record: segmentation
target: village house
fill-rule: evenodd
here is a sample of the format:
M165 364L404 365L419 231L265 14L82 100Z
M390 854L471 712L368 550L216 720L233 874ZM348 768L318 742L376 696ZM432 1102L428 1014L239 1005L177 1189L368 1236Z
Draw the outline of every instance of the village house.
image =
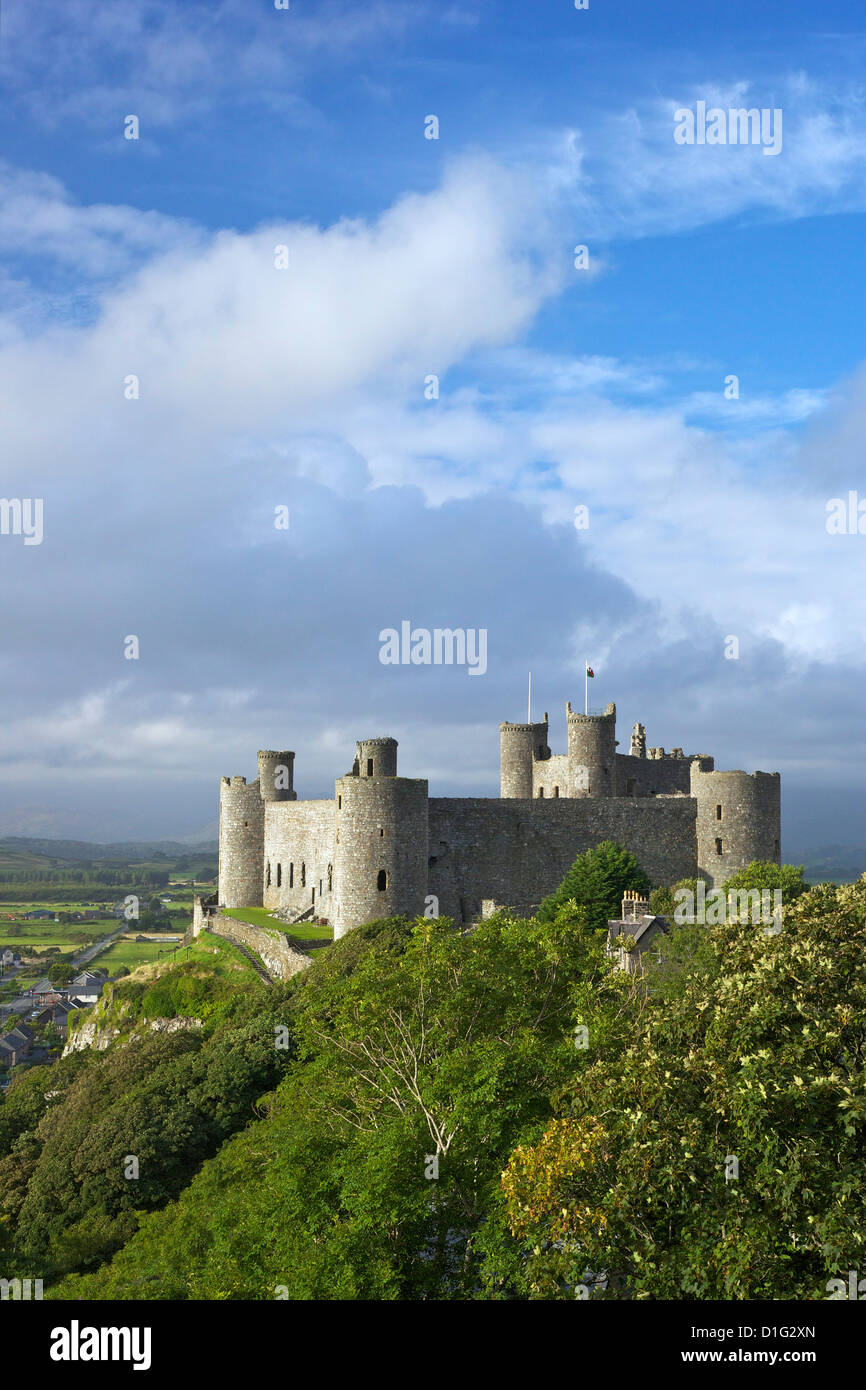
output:
M107 980L107 972L100 970L95 971L85 970L74 977L69 988L69 998L74 997L87 1004L97 1003Z
M43 977L23 992L27 995L35 999L41 1004L46 1005L60 1002L64 996L64 991L53 985L47 977Z
M34 1033L25 1023L19 1023L0 1038L0 1064L12 1068L28 1056L32 1048Z
M609 920L606 948L607 955L617 959L617 968L634 975L641 971L643 954L668 930L666 917L650 913L648 900L641 897L637 892L627 891L622 900L621 919Z

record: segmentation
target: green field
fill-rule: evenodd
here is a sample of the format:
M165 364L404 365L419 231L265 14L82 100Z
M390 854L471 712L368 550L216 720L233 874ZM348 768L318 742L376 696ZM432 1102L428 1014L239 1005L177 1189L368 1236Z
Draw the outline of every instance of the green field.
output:
M48 947L57 947L64 952L84 949L104 935L115 925L115 919L111 918L89 922L83 921L64 924L52 920L24 921L21 915L13 915L11 921L5 911L0 917L0 949L8 947L24 956L36 950L44 951ZM23 914L29 907L17 910Z
M80 954L106 935L121 927L134 934L136 923L114 917L112 907L132 894L139 899L139 911L145 915L151 898L171 898L165 906L170 924L169 934L183 935L191 922L193 897L196 892L212 892L212 882L196 883L194 877L216 872L216 855L200 850L172 853L157 852L157 846L100 846L79 842L13 838L0 840L0 949L10 948L31 963L25 967L27 972L47 970L46 952L60 953L66 958ZM100 964L107 960L109 968L153 958L166 946L139 944L135 950L122 946L100 957ZM94 911L100 914L92 921L54 922L54 914ZM24 921L26 913L37 909L52 913L48 919ZM144 922L144 934L151 935L150 925Z
M222 909L223 915L267 929L277 931L297 940L333 940L333 930L331 926L324 927L305 922L294 925L288 925L276 918L267 909L252 907L235 909Z
M160 960L169 960L174 949L174 944L166 944L156 941L138 942L121 938L105 951L96 956L89 964L90 969L106 969L111 976L122 966L132 971L139 965Z
M25 957L35 951L43 952L53 946L64 952L79 952L124 923L109 912L96 920L59 923L51 919L24 921L24 913L35 910L66 912L99 910L99 906L86 899L78 902L53 902L49 895L37 901L0 903L0 950L9 947ZM188 902L179 890L171 894L172 900L167 909L171 923L171 930L181 936L190 924L192 913L192 898ZM139 894L141 911L145 911L149 897L160 894ZM133 928L134 922L129 922L127 929Z
M56 841L10 837L0 840L0 904L57 905L72 907L83 897L106 906L132 892L146 901L150 896L168 894L177 900L173 905L191 910L191 897L202 879L204 891L211 892L217 865L216 853L204 849L169 854L144 845L102 846L73 841Z

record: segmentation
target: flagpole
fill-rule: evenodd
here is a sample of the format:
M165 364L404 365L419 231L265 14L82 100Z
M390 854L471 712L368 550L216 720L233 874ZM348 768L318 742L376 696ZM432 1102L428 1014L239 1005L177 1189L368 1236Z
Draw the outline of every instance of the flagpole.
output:
M585 658L585 715L588 715L588 664Z
M527 722L531 724L531 670L529 673L528 700L528 718Z

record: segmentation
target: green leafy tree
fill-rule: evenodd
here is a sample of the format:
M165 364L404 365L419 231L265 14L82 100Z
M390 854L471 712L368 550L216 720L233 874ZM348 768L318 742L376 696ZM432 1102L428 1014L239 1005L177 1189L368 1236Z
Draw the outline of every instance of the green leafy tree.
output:
M648 878L633 854L622 846L610 841L603 841L597 846L578 856L557 890L542 902L537 915L540 922L551 922L559 909L571 900L585 909L587 924L598 929L606 928L607 922L620 916L622 899L626 890L634 890L644 895L649 895L650 886Z
M49 1279L67 1270L99 1264L129 1239L137 1227L140 1212L158 1208L181 1192L202 1162L216 1152L229 1135L249 1121L262 1095L274 1086L286 1068L291 1052L275 1048L275 1028L282 1019L284 985L250 995L236 985L231 1010L224 980L220 982L219 1021L213 1014L205 1031L146 1036L103 1053L78 1052L53 1064L48 1085L46 1069L37 1068L13 1084L0 1106L0 1172L0 1223L5 1222L7 1260ZM139 1159L139 1177L131 1180L124 1171L129 1154Z
M68 962L62 961L52 962L48 969L47 975L50 983L58 988L66 988L71 982L74 976L74 969Z
M721 974L724 963L718 952L717 943L703 924L679 924L668 918L668 929L655 950L642 956L642 965L647 977L653 1003L657 1005L671 998L680 998L696 979L708 980Z
M809 890L809 885L804 882L804 866L781 865L768 861L753 861L743 869L732 875L723 885L724 891L743 890L781 890L783 905L787 906Z
M680 996L653 1001L652 987L628 1048L616 1059L601 1057L560 1096L558 1112L538 1143L517 1147L502 1180L511 1231L521 1243L524 1290L532 1298L574 1297L580 1285L592 1296L604 1296L592 1272L611 1276L607 1295L662 1299L774 1300L827 1298L827 1280L863 1266L866 1255L866 881L842 890L828 884L800 896L788 908L780 933L737 922L703 929L724 968L692 977Z
M699 878L685 878L679 880L669 887L665 886L654 888L650 894L649 905L651 913L666 916L670 922L674 922L674 914L678 904L676 896L677 892L684 889L689 891L692 895L692 901L697 902Z
M518 1249L507 1229L490 1221L504 1163L520 1136L538 1136L550 1118L550 1094L587 1063L589 1049L576 1045L575 1028L592 1016L592 1055L622 1047L629 1026L622 999L634 985L623 977L613 979L600 936L572 906L545 923L498 914L464 935L446 920L388 921L354 929L297 979L286 1004L299 1051L278 1091L262 1103L263 1118L225 1145L170 1208L143 1218L140 1229L101 1273L64 1280L59 1297L272 1298L279 1286L293 1299L473 1298L480 1295L482 1268L499 1241ZM500 1274L496 1297L510 1286L511 1273ZM497 1269L508 1263L499 1250Z

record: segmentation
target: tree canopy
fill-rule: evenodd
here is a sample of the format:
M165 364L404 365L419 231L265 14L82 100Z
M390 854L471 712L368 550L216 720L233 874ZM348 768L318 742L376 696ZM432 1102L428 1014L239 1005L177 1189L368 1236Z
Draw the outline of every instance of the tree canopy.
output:
M634 890L643 895L649 896L650 883L643 869L630 851L612 841L603 841L597 846L578 856L557 890L543 901L538 912L539 921L553 921L559 908L572 901L585 908L588 925L598 929L605 929L609 920L620 916L623 895L628 890Z
M599 1294L591 1273L609 1272L637 1297L721 1299L820 1299L831 1276L862 1265L866 1238L866 1173L863 1156L866 1121L866 883L847 890L825 886L800 896L785 912L783 931L776 934L753 925L729 924L702 930L720 962L717 971L694 974L680 994L644 1010L621 1057L600 1057L559 1096L558 1113L538 1143L518 1146L502 1179L511 1230L523 1245L527 1290L532 1297L565 1296L582 1287Z
M354 929L287 984L252 987L225 942L213 953L212 1007L201 1030L149 1035L146 1021L200 1007L207 1012L205 958L116 986L113 1009L124 1008L140 1036L21 1074L0 1101L0 1233L5 1269L47 1280L46 1296L59 1299L535 1299L632 1297L654 1299L824 1299L831 1279L863 1267L866 1256L866 880L847 886L824 885L793 895L778 931L744 921L672 929L638 975L618 970L588 912L573 899L525 921L505 911L462 932L446 919L391 919Z

